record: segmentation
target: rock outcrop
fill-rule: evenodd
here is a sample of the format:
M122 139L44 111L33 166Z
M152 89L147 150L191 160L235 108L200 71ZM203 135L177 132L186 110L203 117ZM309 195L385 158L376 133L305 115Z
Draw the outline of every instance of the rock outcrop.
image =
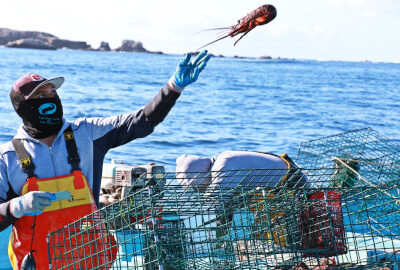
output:
M102 41L98 49L96 50L99 51L111 51L111 49L109 45L109 43Z
M24 39L28 39L41 41L45 43L49 41L49 39L56 39L57 37L53 35L47 33L34 31L21 31L13 30L6 28L0 28L0 45L5 45L10 42L14 42L18 40Z
M26 39L20 39L15 41L11 41L6 44L6 47L19 48L25 48L38 49L51 50L55 50L57 49L49 45L45 42L39 39L36 39L28 38Z
M0 28L0 45L7 47L23 48L42 49L53 50L62 48L84 50L91 50L91 47L86 42L80 41L73 41L62 39L48 33L35 31L21 31L4 28Z
M64 39L60 39L56 38L58 39L53 39L49 40L49 45L57 49L65 49L84 50L90 50L92 49L90 45L83 41L72 41Z
M86 41L73 41L65 39L61 39L51 34L37 31L22 31L5 28L0 28L0 46L19 48L46 49L45 50L67 49L78 50L94 50ZM129 52L135 52L159 54L164 54L160 51L149 51L145 49L142 42L131 40L123 40L122 44L114 51ZM108 43L103 41L100 46L96 51L112 51Z
M123 40L122 43L123 44L114 51L132 52L141 52L145 53L150 52L143 47L143 43L139 41L129 40Z

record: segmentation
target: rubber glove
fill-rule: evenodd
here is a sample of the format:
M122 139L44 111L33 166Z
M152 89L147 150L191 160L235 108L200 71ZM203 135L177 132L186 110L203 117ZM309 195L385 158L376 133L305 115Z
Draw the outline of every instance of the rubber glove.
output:
M24 195L13 199L10 202L10 211L14 217L19 218L25 215L37 215L41 214L46 207L51 205L52 201L56 200L56 196L52 193L44 191L31 191Z
M177 92L181 93L185 87L197 80L200 73L205 68L208 61L211 57L207 52L207 50L200 52L193 62L190 62L191 54L186 54L185 58L181 61L176 70L174 74L169 81L170 87Z

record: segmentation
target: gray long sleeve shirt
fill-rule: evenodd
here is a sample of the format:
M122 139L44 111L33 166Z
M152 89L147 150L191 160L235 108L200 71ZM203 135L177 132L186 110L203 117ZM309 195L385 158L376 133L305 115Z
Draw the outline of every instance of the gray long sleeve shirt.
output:
M37 178L45 178L66 175L71 173L71 165L67 162L68 155L63 133L68 126L72 127L80 158L80 168L87 179L91 188L97 205L99 197L103 161L106 154L110 149L127 143L135 139L144 137L153 132L155 126L164 119L181 94L175 92L166 85L161 90L151 101L142 108L133 113L103 118L80 118L72 122L65 121L50 147L44 143L31 137L21 126L14 138L21 139L27 152L31 156ZM15 222L16 218L11 215L9 208L10 199L20 196L22 188L26 181L27 176L23 171L11 141L0 146L0 230L4 229Z

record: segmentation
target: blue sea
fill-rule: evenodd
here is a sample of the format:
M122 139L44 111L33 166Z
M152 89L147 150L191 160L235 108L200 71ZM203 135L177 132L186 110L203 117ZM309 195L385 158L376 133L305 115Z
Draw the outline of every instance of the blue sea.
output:
M295 158L299 143L324 136L369 126L393 140L400 140L399 120L400 116L400 63L386 63L326 61L287 59L215 58L211 59L196 83L187 87L168 116L151 135L110 151L106 157L106 163L113 159L123 159L128 163L137 165L155 162L165 166L168 171L174 171L176 158L183 154L194 154L206 156L213 156L225 150L251 150L281 153L285 152ZM0 144L12 139L21 121L14 111L9 99L9 92L14 81L25 73L34 72L48 78L59 76L65 76L65 85L58 91L63 103L65 118L70 121L80 117L103 117L132 112L146 104L170 78L183 55L159 55L136 53L97 52L65 50L49 51L22 49L0 48L0 120Z

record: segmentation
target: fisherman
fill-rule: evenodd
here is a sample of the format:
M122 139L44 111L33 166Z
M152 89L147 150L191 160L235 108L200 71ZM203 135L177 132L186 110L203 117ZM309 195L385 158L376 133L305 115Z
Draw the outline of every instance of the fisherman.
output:
M292 187L299 187L306 184L306 177L290 177L299 171L297 166L287 154L279 155L268 153L248 151L233 151L229 150L221 153L211 158L194 155L183 155L177 158L176 163L177 178L181 185L205 189L210 193L217 192L218 189L233 189L239 186L243 186L253 188L266 186L271 187L277 187L281 186ZM271 173L266 172L271 169Z
M191 188L196 188L203 192L205 196L212 198L219 202L216 207L217 215L217 224L218 226L231 222L233 217L232 213L234 208L238 206L233 203L233 197L243 190L255 190L259 187L268 187L272 188L279 187L299 188L310 186L306 178L298 167L287 154L277 155L271 153L267 153L248 151L232 151L228 150L211 158L194 155L183 155L177 158L176 176L181 185Z
M49 262L46 238L48 234L96 210L99 203L99 195L103 160L108 150L150 134L154 129L166 116L181 94L185 87L196 81L200 73L205 67L211 56L203 50L192 63L190 53L181 61L172 77L154 98L142 108L133 113L103 118L80 118L72 122L66 121L63 117L62 103L57 93L64 81L63 77L48 79L32 73L24 75L13 84L10 94L11 101L15 110L23 122L13 140L0 147L0 231L13 224L9 247L9 258L14 269L22 269L27 265L35 265L37 269L49 269ZM81 261L80 268L92 268L97 265L108 266L106 258L115 258L117 252L114 248L104 248L100 242L95 249L104 255L97 262L91 258ZM67 251L62 247L61 252Z

